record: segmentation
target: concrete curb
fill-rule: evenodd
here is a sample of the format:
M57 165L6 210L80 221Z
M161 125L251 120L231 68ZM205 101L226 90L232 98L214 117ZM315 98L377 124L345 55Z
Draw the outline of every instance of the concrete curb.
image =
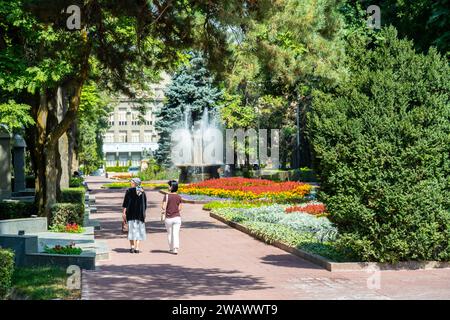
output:
M275 241L270 244L282 250L297 256L321 267L331 272L360 271L391 270L389 271L404 270L425 270L446 268L450 268L450 262L428 261L406 261L395 264L368 262L333 262L321 256L304 251L287 245L279 241ZM209 210L204 211L210 211L209 216L234 228L260 241L267 243L263 238L249 230L248 228L240 224L226 219Z

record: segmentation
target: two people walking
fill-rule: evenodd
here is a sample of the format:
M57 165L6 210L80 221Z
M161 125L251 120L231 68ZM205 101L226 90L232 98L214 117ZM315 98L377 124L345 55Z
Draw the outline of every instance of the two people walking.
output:
M131 187L126 192L122 206L123 209L122 216L124 222L128 227L128 239L130 242L130 253L140 253L140 242L146 239L146 230L145 225L147 205L147 198L144 190L141 185L141 181L138 177L131 179ZM177 254L179 249L179 235L181 224L181 197L177 194L178 184L175 180L168 181L169 187L169 193L165 195L161 207L164 213L164 220L167 232L168 238L169 249L172 254Z

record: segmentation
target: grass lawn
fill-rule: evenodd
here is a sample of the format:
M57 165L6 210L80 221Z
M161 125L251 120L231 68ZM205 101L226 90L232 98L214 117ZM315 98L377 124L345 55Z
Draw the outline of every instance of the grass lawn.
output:
M36 268L16 268L14 272L12 280L15 296L23 299L38 300L46 300L57 299L70 300L79 299L81 296L81 290L68 290L66 284L68 276L65 269L54 267L38 267Z

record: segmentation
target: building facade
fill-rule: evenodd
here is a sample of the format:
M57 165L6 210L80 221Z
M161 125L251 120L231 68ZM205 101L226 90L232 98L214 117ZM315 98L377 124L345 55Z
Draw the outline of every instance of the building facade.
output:
M110 114L109 121L110 126L103 138L103 152L106 167L123 166L140 166L143 159L148 159L149 155L155 151L158 147L158 133L155 131L156 111L163 106L164 92L169 79L166 75L161 83L152 86L153 92L153 97L146 100L146 112L143 123L139 118L138 104L136 101L123 97L117 101L113 113Z

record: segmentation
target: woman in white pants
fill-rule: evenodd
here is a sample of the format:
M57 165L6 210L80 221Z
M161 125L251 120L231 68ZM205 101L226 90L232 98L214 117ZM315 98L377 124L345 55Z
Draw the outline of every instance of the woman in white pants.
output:
M178 254L179 246L179 235L181 224L181 215L180 215L182 204L181 206L182 201L181 197L176 193L178 189L178 183L172 179L169 183L169 193L165 195L162 204L162 208L165 212L165 224L168 235L168 240L170 252L174 254Z

